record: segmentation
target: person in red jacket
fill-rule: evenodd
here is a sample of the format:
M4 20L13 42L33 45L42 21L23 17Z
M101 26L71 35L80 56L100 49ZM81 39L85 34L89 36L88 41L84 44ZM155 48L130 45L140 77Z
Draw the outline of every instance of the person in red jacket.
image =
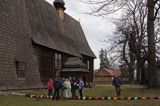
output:
M51 80L49 80L47 85L48 87L48 95L50 98L53 94L53 90L54 86L52 78L49 79Z

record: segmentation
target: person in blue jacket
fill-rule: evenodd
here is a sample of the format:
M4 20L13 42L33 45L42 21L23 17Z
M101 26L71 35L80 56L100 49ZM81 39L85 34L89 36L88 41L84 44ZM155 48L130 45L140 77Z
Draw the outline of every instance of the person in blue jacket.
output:
M80 77L79 82L79 91L80 97L82 100L83 96L83 90L84 86L84 82Z
M119 77L118 76L114 76L113 80L112 81L113 86L115 86L116 95L119 97L121 92L121 88L119 87L123 84L122 83Z

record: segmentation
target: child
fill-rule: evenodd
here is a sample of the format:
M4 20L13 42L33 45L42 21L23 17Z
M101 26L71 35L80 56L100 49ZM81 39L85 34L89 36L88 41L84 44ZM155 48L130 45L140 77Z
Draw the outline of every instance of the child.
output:
M48 87L48 95L51 99L52 94L53 95L52 91L53 93L53 89L54 87L52 78L49 79L51 80L49 80L47 85Z

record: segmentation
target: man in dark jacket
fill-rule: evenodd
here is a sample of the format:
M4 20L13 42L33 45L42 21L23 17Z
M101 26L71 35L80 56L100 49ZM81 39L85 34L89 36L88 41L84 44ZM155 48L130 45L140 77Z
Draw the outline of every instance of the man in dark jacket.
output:
M121 83L122 85L120 78L119 80L118 76L114 76L112 83L115 87L115 90L118 97L119 97L121 92L121 87L120 89Z
M75 78L74 76L73 79L71 81L71 88L72 98L76 97L76 91L78 88L78 83Z
M60 80L54 80L54 91L53 98L51 99L56 100L54 99L59 100L59 95L61 87L62 89L62 84Z

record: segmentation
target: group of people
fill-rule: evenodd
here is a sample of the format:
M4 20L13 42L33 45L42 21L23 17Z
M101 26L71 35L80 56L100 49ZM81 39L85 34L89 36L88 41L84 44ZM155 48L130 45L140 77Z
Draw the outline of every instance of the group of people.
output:
M84 87L84 83L82 79L80 77L79 80L76 80L75 77L71 78L70 76L69 78L57 79L56 79L53 81L51 77L50 80L49 79L47 86L48 84L48 96L54 100L59 100L60 97L68 99L73 98L74 98L78 95L76 95L76 91L79 90L79 94L81 98L83 97L83 93L82 92Z
M71 78L70 76L69 78L57 79L53 81L51 77L50 80L48 82L48 96L54 100L57 99L55 100L59 100L60 97L68 99L73 98L74 98L78 95L76 95L76 91L79 90L79 94L81 99L83 96L83 92L82 92L84 87L84 83L82 79L81 78L78 80L75 79L75 77ZM117 77L119 76L115 76L112 81L112 83L115 87L115 89L117 96L120 96L121 90L120 86L121 86L122 83L120 78Z

